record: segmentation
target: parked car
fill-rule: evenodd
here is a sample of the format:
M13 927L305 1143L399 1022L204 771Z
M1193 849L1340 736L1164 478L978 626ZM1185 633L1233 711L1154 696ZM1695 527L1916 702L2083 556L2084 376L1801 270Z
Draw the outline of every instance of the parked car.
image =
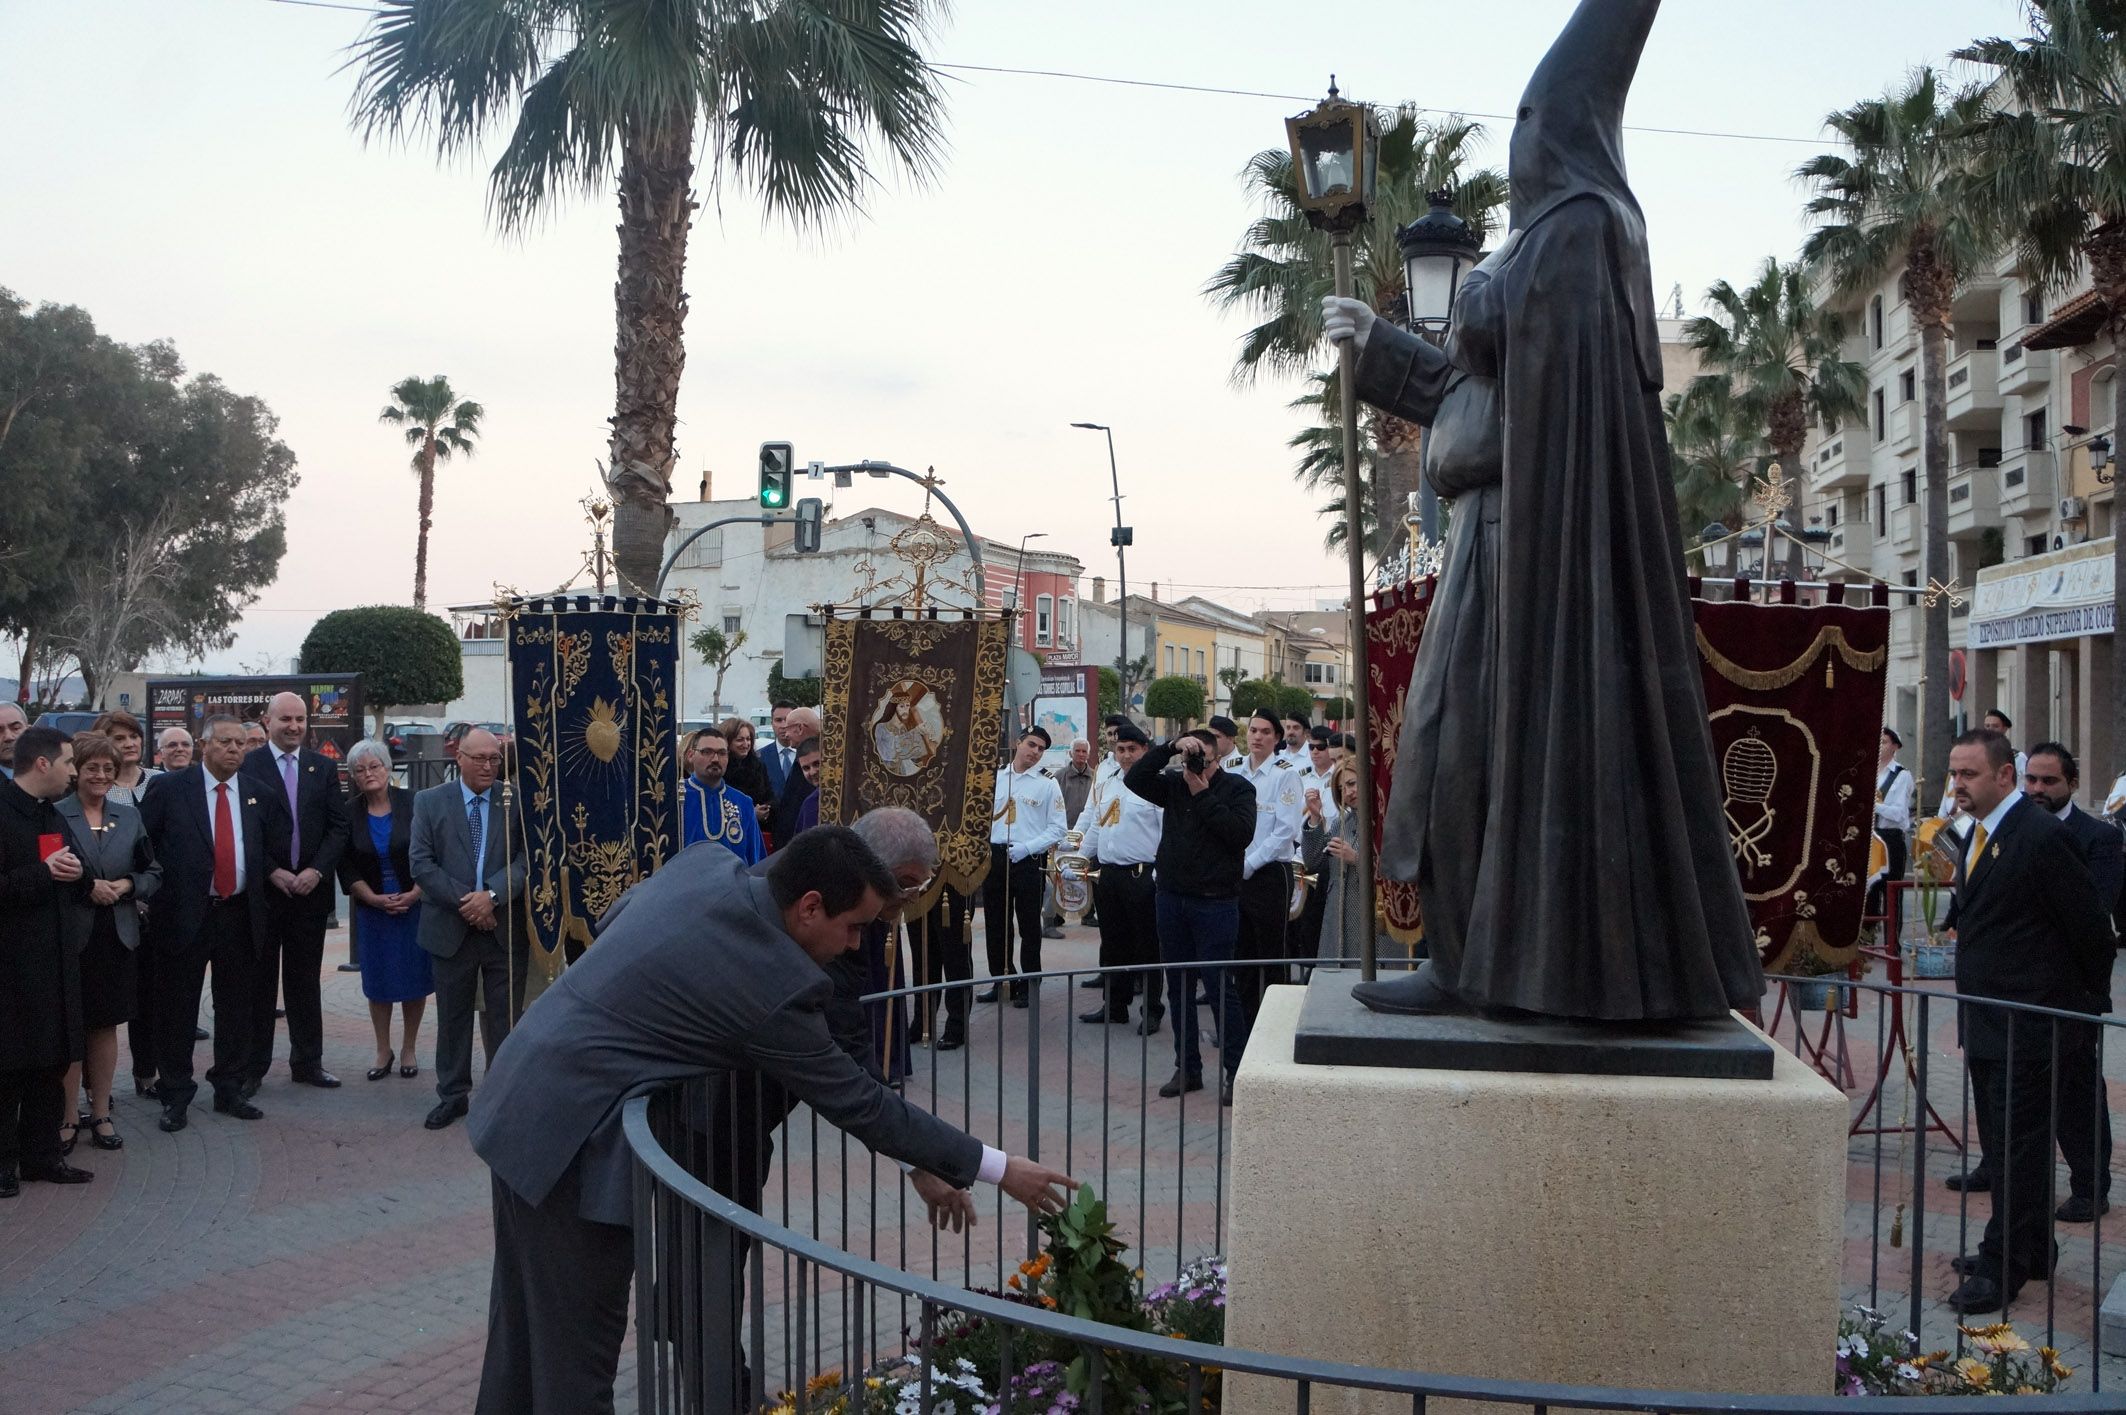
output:
M435 754L435 745L419 743L414 739L429 738L440 739L443 733L442 725L433 719L417 718L399 718L385 721L381 734L395 764L405 761L409 756L426 756Z
M47 711L36 717L34 725L57 728L61 732L71 735L89 730L102 714L92 711Z

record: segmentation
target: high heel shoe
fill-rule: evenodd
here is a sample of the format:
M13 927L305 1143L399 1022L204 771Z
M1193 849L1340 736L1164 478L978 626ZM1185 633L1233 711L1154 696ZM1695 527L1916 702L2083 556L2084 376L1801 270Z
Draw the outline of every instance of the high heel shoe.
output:
M369 1069L366 1073L366 1079L373 1082L389 1075L392 1071L395 1060L395 1053L387 1053L387 1061L383 1064Z
M408 1063L399 1067L399 1075L403 1078L411 1078L416 1077L421 1073L417 1061L412 1060L414 1054L410 1048L404 1055L409 1059Z
M123 1139L116 1133L113 1118L107 1115L99 1118L91 1117L89 1121L90 1141L95 1148L106 1151L115 1151L123 1148L124 1144ZM107 1127L110 1133L105 1133Z
M89 1118L86 1114L81 1114L71 1123L61 1127L63 1136L59 1146L59 1152L62 1157L70 1156L77 1146L80 1130L87 1125Z

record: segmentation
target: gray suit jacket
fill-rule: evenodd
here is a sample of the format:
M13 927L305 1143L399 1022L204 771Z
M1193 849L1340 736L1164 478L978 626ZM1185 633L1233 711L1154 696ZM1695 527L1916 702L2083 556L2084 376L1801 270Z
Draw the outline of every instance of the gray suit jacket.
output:
M141 935L141 906L151 899L161 884L161 867L156 861L138 809L107 798L103 808L107 829L100 834L89 830L78 796L70 795L53 804L68 832L73 850L82 861L84 881L131 879L132 894L111 907L90 904L85 891L67 907L64 925L69 942L78 951L89 943L98 907L111 908L118 939L127 950L137 949Z
M420 947L437 957L454 957L471 928L456 911L457 902L478 886L495 894L499 926L504 904L522 894L526 878L523 831L515 822L506 822L499 806L489 812L483 826L486 878L476 884L471 836L460 782L453 780L419 792L414 799L409 855L415 882L421 887L424 903L416 936ZM499 803L500 783L488 793L490 803Z
M784 931L767 879L751 875L728 849L713 841L690 846L614 905L595 944L531 1005L501 1047L472 1104L468 1128L474 1149L504 1183L530 1204L541 1203L573 1162L579 1164L582 1217L620 1225L631 1222L631 1162L620 1124L623 1102L676 1081L721 1072L759 1070L869 1147L963 1186L973 1183L981 1161L981 1143L885 1088L834 1042L826 1016L833 983Z

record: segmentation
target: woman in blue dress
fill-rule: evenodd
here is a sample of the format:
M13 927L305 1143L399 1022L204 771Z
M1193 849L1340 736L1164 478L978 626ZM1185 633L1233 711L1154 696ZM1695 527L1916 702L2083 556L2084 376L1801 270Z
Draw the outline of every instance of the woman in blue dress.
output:
M366 1074L371 1082L388 1076L396 1063L400 1077L418 1076L416 1040L433 982L430 957L417 943L421 903L419 887L413 882L409 856L413 793L392 784L389 750L374 740L362 740L347 756L352 789L349 814L353 826L339 868L342 885L352 900L358 960L376 1039L376 1063ZM391 1013L395 1003L403 1012L402 1045L395 1054L391 1045Z

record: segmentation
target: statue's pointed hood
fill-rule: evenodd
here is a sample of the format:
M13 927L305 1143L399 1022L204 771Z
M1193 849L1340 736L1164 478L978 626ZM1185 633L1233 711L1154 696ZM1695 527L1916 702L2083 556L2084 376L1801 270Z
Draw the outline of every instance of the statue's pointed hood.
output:
M1624 271L1629 301L1643 329L1641 361L1654 385L1660 382L1658 343L1653 324L1650 268L1647 263L1643 215L1630 189L1625 170L1622 121L1626 100L1661 0L1582 0L1531 78L1521 98L1510 147L1511 225L1523 231L1561 204L1582 197L1597 197L1611 207L1624 227L1624 244L1635 256Z

